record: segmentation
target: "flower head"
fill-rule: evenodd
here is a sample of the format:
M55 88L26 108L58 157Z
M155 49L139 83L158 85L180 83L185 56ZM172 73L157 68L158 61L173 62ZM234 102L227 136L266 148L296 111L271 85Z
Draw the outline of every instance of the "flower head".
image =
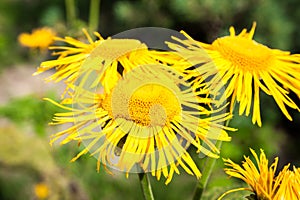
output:
M284 167L276 177L276 173L278 162L278 158L276 157L273 163L269 166L268 161L262 149L261 151L260 158L251 148L250 150L255 159L256 163L255 165L249 157L245 157L244 156L245 160L241 166L235 163L229 159L224 159L225 165L231 168L225 168L225 171L229 175L241 179L246 183L252 188L244 188L234 189L223 194L219 199L223 198L223 197L229 193L240 190L249 190L253 192L258 200L270 200L293 199L300 199L300 184L299 167L298 169L294 167L294 171L289 171L289 164Z
M40 64L40 66L34 74L37 75L41 73L50 69L56 69L55 73L47 79L48 81L52 80L57 82L62 80L67 79L69 83L73 83L77 79L80 67L85 60L96 47L104 40L98 32L93 33L99 38L95 41L94 41L84 28L83 31L89 43L82 42L84 41L77 40L71 37L59 38L61 37L54 37L55 41L63 42L67 44L66 46L52 46L48 49L55 51L51 54L54 56L58 56L58 58L53 60L45 61Z
M226 134L226 130L235 130L221 124L232 116L228 113L221 113L222 108L213 109L215 101L209 97L209 91L204 83L196 82L198 76L194 76L196 72L187 65L181 65L182 58L171 52L160 52L153 50L149 50L147 46L137 40L129 39L112 39L101 41L89 54L82 54L80 59L72 59L72 64L61 65L65 67L77 66L81 68L66 74L61 72L59 67L55 74L58 79L61 75L69 80L69 74L76 73L76 78L68 83L70 98L64 98L60 105L52 100L48 100L68 111L61 113L57 113L53 120L53 124L73 123L73 126L52 136L51 143L61 139L62 145L71 141L83 143L85 147L72 161L89 152L98 159L98 170L101 164L128 173L150 172L159 179L162 175L167 178L166 183L171 182L174 172L179 174L179 166L183 168L186 172L198 178L202 175L187 150L190 145L194 146L198 152L211 157L218 158L219 151L214 144L215 140L229 141L230 137ZM58 58L56 65L67 58ZM77 48L72 48L73 53Z
M205 50L210 56L216 67L208 69L202 73L207 77L213 77L211 81L212 86L218 88L217 84L226 85L223 98L231 98L231 113L233 110L234 101L239 103L239 116L245 113L248 117L252 107L252 122L261 126L260 101L259 92L262 91L268 95L272 96L281 110L288 119L292 120L285 106L299 110L296 104L288 95L291 91L300 96L300 55L296 54L293 55L288 52L270 48L253 40L256 23L254 23L250 31L244 29L240 34L236 35L234 27L229 27L230 35L216 39L211 45L196 41L183 32L189 39L185 40L175 39L184 45L184 47L170 43L170 47L184 53L192 55L197 58L197 53Z
M45 80L58 82L66 79L66 84L74 84L78 78L80 73L82 73L86 70L96 70L98 74L102 74L95 82L96 85L99 81L104 85L107 91L112 88L111 82L112 83L119 79L122 74L127 72L136 66L156 62L155 60L158 55L162 57L166 54L162 52L148 51L147 46L138 40L132 39L113 39L109 37L105 40L98 32L94 32L94 35L98 38L94 41L85 29L83 31L87 39L88 43L69 37L62 38L56 37L55 40L66 43L66 46L51 46L49 50L58 50L52 54L59 57L56 59L42 62L40 66L34 74L37 75L50 69L56 69L56 72ZM99 63L103 63L103 68L99 67ZM97 63L94 63L95 58L97 58ZM83 68L83 63L85 67Z
M21 45L26 47L33 48L39 48L42 50L47 49L54 41L54 39L56 34L52 29L47 27L43 27L43 28L34 29L31 34L29 33L21 33L18 38L19 41Z

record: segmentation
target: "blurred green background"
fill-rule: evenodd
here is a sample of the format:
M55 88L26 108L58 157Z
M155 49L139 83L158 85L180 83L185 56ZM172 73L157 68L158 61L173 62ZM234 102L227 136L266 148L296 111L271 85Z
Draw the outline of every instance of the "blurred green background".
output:
M65 1L59 0L1 0L0 5L0 139L0 199L7 200L40 199L33 190L37 184L42 183L49 191L46 199L73 199L83 200L106 199L141 199L142 195L137 176L132 173L127 180L124 174L116 172L113 176L106 173L105 169L101 169L100 173L96 173L96 160L87 156L83 156L73 164L68 161L80 151L75 142L68 145L49 147L49 134L61 129L61 127L49 127L47 124L59 109L41 99L46 96L58 100L62 90L62 85L56 84L44 83L42 79L52 73L49 72L37 77L31 76L40 62L51 57L50 52L43 53L20 46L17 39L18 35L23 32L29 32L33 29L45 26L53 28L59 36L70 35L76 37L82 35L81 29L89 27L90 2L83 0L74 1L76 6L74 15L70 18L66 13ZM178 31L184 30L194 38L201 41L210 43L219 36L227 35L229 26L233 25L239 32L244 28L250 28L254 20L258 23L254 39L270 47L286 50L296 53L300 53L300 0L251 0L247 1L233 0L220 1L216 0L130 0L121 0L107 1L101 0L99 23L96 27L104 38L132 28L153 26L173 29ZM290 122L282 114L272 98L262 94L262 100L261 107L263 124L262 128L252 125L251 118L241 117L235 117L231 122L231 126L239 128L239 132L231 133L232 141L223 145L221 156L240 162L243 155L250 155L249 146L257 151L263 147L271 162L276 155L280 157L280 167L290 162L296 166L300 166L300 144L299 140L300 114L294 110L290 111L294 121ZM188 175L183 172L180 176L175 175L172 181L168 186L164 186L164 180L157 181L152 177L153 188L156 199L191 199L196 181L194 177ZM209 190L205 194L205 199L215 199L226 190L243 184L233 179L228 179L222 169L223 165L220 158L210 181ZM295 95L291 97L299 104L299 100ZM231 196L227 199L244 199Z

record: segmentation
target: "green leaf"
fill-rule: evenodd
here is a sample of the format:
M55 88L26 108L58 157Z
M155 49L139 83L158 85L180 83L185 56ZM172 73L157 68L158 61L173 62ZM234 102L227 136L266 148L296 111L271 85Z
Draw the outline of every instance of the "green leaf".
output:
M246 199L251 200L258 200L255 194L251 194L251 195L245 197Z

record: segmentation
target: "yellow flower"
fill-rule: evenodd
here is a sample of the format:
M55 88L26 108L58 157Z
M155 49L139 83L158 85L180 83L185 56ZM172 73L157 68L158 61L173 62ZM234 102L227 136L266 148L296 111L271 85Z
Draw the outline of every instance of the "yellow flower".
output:
M34 74L35 75L39 74L50 69L55 68L57 72L47 79L48 81L53 80L57 82L67 78L68 82L73 82L77 79L80 68L83 62L98 45L104 40L98 32L93 33L96 35L98 39L97 41L93 41L91 37L84 28L83 31L86 36L89 43L82 42L71 37L67 37L63 38L58 37L54 38L56 42L57 41L63 42L72 46L52 46L48 48L54 51L53 55L59 57L56 59L42 62L40 66ZM55 52L56 49L59 52Z
M54 42L54 38L56 34L52 29L47 27L42 27L44 28L40 28L33 30L31 34L27 33L21 33L18 38L19 41L21 45L26 47L33 48L39 48L42 50L46 49L47 48Z
M74 140L82 143L86 146L72 161L89 152L98 159L98 171L101 164L128 173L150 172L159 179L163 175L166 179L166 184L170 182L174 173L179 174L178 166L182 167L186 172L200 179L201 173L186 149L191 145L195 146L198 152L217 159L219 151L214 144L215 140L230 141L225 130L235 130L224 126L221 124L230 118L230 114L221 112L223 108L213 109L214 100L209 97L210 91L200 83L195 84L193 76L197 73L191 69L186 69L178 62L181 58L172 53L151 51L143 44L136 40L114 39L104 41L93 50L88 57L76 62L81 62L76 81L68 85L70 98L66 98L59 104L49 99L48 100L69 112L56 113L53 124L73 123L73 126L52 136L51 144L57 140L62 139L61 143L64 144Z
M152 52L148 51L147 46L138 40L132 39L113 39L109 37L105 40L98 32L94 32L94 34L98 39L94 42L91 37L85 29L82 29L89 43L77 40L71 37L59 38L55 38L56 41L66 42L65 43L72 46L53 46L48 49L59 51L52 54L59 57L56 59L42 62L40 66L34 74L37 75L47 70L54 68L57 69L55 73L46 80L58 82L65 79L66 79L67 84L74 84L78 78L80 74L84 73L84 71L93 69L102 74L95 82L95 84L101 83L108 90L112 88L111 83L116 81L122 75L136 66L154 62L157 56L164 57L166 53L160 52ZM94 63L89 64L90 61L94 61L95 58L98 58L98 65ZM99 68L99 63L103 63L103 68ZM168 60L168 53L164 59ZM82 68L83 63L84 65L89 67ZM117 71L121 69L121 74ZM96 48L100 46L102 48Z
M36 196L39 200L46 199L49 195L49 190L48 186L44 183L37 183L39 184L35 184L34 188L34 192Z
M278 190L277 194L276 199L280 200L285 199L300 199L300 168L296 168L294 165L293 170L293 171L288 170L286 171L281 171L279 175L277 176L282 177L282 180L280 188Z
M280 172L276 177L276 171L278 163L278 158L277 156L269 168L268 159L267 159L262 149L259 159L255 152L251 148L250 150L254 157L257 164L257 166L253 163L249 157L245 157L244 156L245 160L241 166L236 164L229 159L224 159L225 165L231 168L225 168L225 171L229 175L241 179L246 183L252 188L240 188L231 190L223 194L219 199L219 200L229 193L241 190L248 190L253 192L258 200L271 200L294 199L300 199L300 168L295 168L294 166L294 171L290 171L289 168L290 164L286 165Z
M171 48L175 49L186 54L190 54L197 58L197 53L202 54L203 49L209 54L216 67L206 68L202 69L205 77L213 77L211 85L218 88L218 83L226 86L224 93L224 98L231 98L231 113L236 100L239 104L239 115L245 114L247 117L249 115L252 107L252 122L261 126L260 103L260 99L259 94L260 90L273 97L279 107L286 117L290 120L292 120L285 106L299 110L299 109L292 99L288 95L291 90L300 97L300 55L296 54L293 55L288 52L270 48L253 40L256 23L254 23L249 33L245 28L240 34L236 35L234 27L229 27L230 35L216 39L212 44L207 44L193 40L190 36L182 32L189 40L182 40L175 38L178 41L182 43L185 47L173 44L169 44Z

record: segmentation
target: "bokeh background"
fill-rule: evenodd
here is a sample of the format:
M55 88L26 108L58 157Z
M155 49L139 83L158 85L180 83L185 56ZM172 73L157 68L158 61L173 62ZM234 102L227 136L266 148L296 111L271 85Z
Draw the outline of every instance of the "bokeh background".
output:
M58 100L62 90L62 84L43 83L43 78L51 74L51 71L39 76L32 76L40 62L52 58L50 52L27 48L20 45L17 39L19 34L41 27L50 27L56 31L57 35L62 37L66 35L77 37L82 37L81 28L89 28L89 22L90 2L85 0L75 0L75 13L69 17L66 11L66 1L60 0L1 0L0 5L0 200L40 199L59 200L70 199L74 200L119 199L141 199L142 195L137 176L132 173L127 180L124 174L117 172L110 176L103 167L99 173L96 172L96 161L93 157L83 156L74 163L70 163L71 158L79 152L81 148L75 143L62 146L56 145L49 147L49 136L63 127L49 127L48 123L58 108L42 100L43 96ZM251 28L253 21L257 22L257 29L254 37L256 41L263 43L272 48L277 48L295 53L300 53L300 1L296 0L229 0L220 1L216 0L121 0L107 1L102 0L99 7L100 15L96 28L104 38L132 28L153 26L173 29L178 31L184 30L194 38L203 42L211 43L216 38L228 34L228 29L232 24L239 33L244 28ZM231 133L232 141L223 145L221 156L239 162L243 159L243 155L250 155L249 146L258 152L260 148L264 149L271 162L275 156L279 156L279 162L280 168L287 163L300 167L300 132L300 115L298 111L290 110L294 122L288 121L282 114L272 98L262 94L262 100L261 107L263 124L262 128L252 125L251 118L235 116L230 125L239 128L239 132ZM164 180L151 179L156 199L191 199L196 181L194 177L183 173L179 176L175 175L172 181L168 186L164 186ZM223 165L220 158L210 181L208 190L205 194L205 199L215 199L226 190L242 185L238 181L228 178L223 172ZM227 199L244 199L236 196L231 196ZM299 104L299 99L292 94L292 98Z

